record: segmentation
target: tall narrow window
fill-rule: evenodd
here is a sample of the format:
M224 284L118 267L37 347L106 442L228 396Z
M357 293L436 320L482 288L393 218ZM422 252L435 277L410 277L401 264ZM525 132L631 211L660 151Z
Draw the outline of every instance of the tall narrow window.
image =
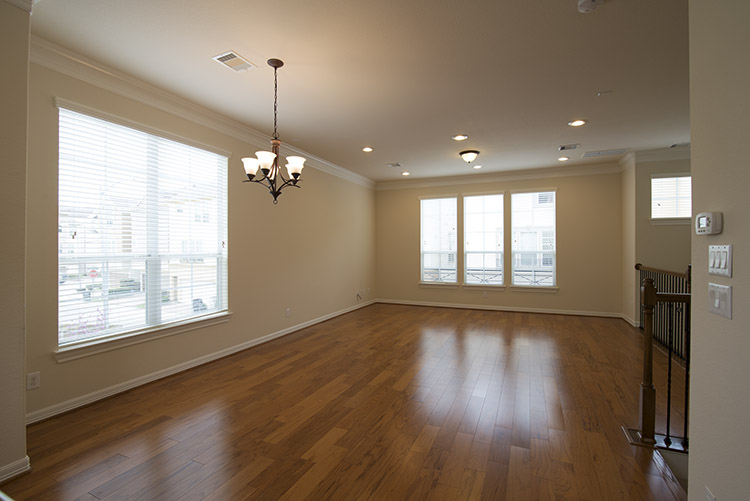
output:
M503 194L494 194L492 195L464 196L464 229L465 241L464 252L465 284L472 284L503 285Z
M456 257L457 239L457 198L425 199L421 200L421 282L438 282L457 283Z
M227 157L66 109L59 109L58 296L58 345L115 337L227 310L227 222L226 183Z
M512 284L518 286L551 287L556 285L556 260L555 255L556 243L555 216L556 194L553 190L548 192L516 193L511 194L512 250Z
M692 215L691 177L688 175L683 176L671 177L651 177L651 219L674 219L685 218L690 219Z

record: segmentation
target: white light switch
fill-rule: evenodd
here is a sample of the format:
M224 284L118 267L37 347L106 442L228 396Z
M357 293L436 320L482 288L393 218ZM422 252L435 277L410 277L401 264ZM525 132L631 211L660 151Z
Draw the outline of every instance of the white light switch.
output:
M709 245L709 257L708 270L709 274L727 277L732 277L732 244L727 245Z
M709 312L730 319L732 318L731 308L732 300L732 290L731 286L709 283L708 286Z

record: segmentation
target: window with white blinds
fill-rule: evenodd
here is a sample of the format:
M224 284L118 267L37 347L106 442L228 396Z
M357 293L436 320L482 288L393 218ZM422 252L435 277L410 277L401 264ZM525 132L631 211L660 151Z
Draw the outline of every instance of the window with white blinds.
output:
M457 197L446 198L426 199L421 200L421 282L438 282L457 283L457 266L456 262L457 252Z
M61 346L96 339L108 339L227 310L227 157L67 109L59 108L58 292L58 339Z
M659 219L692 218L692 212L691 176L661 177L651 177L651 219Z
M503 285L503 223L504 217L503 198L502 194L464 196L464 234L465 238L464 253L464 270L465 274L464 283L471 284Z
M553 190L545 192L519 193L511 193L512 257L512 285L519 286L544 287L554 287L556 283L556 226L555 222L556 204L556 194Z

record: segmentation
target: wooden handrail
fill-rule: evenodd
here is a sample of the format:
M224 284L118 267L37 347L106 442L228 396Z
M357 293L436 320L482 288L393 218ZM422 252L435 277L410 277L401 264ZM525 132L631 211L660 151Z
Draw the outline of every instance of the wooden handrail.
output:
M688 280L690 279L690 266L687 271L682 273L668 270L666 270L644 266L640 263L635 264L635 269L640 271L644 271L660 273L678 277Z
M656 292L656 301L659 302L685 303L690 304L691 302L691 293L664 293Z

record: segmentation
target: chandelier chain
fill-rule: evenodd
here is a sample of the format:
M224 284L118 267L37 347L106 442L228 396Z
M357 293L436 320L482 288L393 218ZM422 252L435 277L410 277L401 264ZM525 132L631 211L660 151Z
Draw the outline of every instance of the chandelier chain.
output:
M277 92L278 88L277 81L277 68L274 68L274 131L273 138L278 140L277 123Z

